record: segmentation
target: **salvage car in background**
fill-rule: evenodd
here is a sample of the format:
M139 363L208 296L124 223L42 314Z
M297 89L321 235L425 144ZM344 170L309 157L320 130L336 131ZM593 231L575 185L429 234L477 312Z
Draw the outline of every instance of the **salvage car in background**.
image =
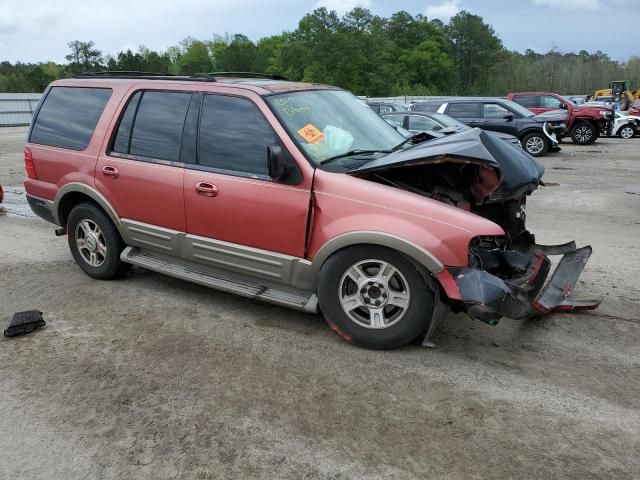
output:
M519 92L509 94L508 99L516 102L535 113L538 114L561 109L566 110L568 114L565 124L573 143L581 145L586 145L594 143L600 135L608 135L613 125L613 119L614 109L608 106L591 106L587 104L579 106L570 100L554 93L540 92Z
M591 247L576 248L575 243L543 247L526 228L524 211L527 197L539 187L544 169L537 160L485 131L473 129L426 142L421 134L407 139L352 94L336 87L284 81L276 77L230 78L224 74L190 77L123 73L90 74L55 82L46 89L34 117L24 152L27 200L35 213L58 226L57 233L68 236L68 245L78 266L90 277L107 280L122 276L131 264L207 286L309 312L321 312L331 327L347 341L369 348L396 348L434 330L441 301L450 308L493 325L503 316L524 320L556 310L596 308L598 302L575 302L568 297L591 253ZM550 254L563 256L550 279Z
M615 111L615 117L614 124L611 130L611 136L616 136L627 139L632 138L640 131L640 116L628 115L627 112L623 112Z
M395 103L385 102L381 102L367 101L366 104L375 112L379 114L387 113L392 112L401 112L407 110L403 106Z
M472 127L477 127L487 130L505 133L517 137L520 141L524 150L532 156L541 156L550 151L559 151L559 138L563 135L566 129L564 123L567 117L567 113L563 111L553 112L537 115L516 103L505 99L486 97L469 97L467 98L450 98L438 100L430 100L418 102L412 105L411 111L422 112L432 112L446 114Z
M414 134L422 132L427 132L432 135L435 133L446 135L457 133L468 130L472 128L447 115L436 113L406 112L381 114L385 120L390 121L408 131ZM517 137L507 134L499 132L493 132L491 133L521 148L521 145Z

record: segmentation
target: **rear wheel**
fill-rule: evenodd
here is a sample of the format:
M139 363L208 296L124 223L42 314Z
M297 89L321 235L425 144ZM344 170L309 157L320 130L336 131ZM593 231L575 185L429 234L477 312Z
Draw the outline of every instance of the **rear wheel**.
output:
M432 319L435 293L425 277L412 262L398 252L377 246L350 247L337 253L327 260L321 271L319 281L319 300L322 313L328 324L346 340L360 346L375 349L390 349L399 347L412 341L427 329Z
M528 134L523 137L521 142L524 150L531 155L535 157L541 156L547 153L550 143L543 133L534 132Z
M594 125L585 121L574 126L571 131L571 137L573 142L580 145L587 145L595 142L598 136L598 132Z
M635 134L635 129L629 125L624 125L618 132L618 136L625 139L633 138Z
M76 263L85 273L94 278L106 280L121 277L131 266L120 261L120 255L125 246L116 228L106 214L94 204L88 203L81 203L73 208L68 217L67 227L69 247Z

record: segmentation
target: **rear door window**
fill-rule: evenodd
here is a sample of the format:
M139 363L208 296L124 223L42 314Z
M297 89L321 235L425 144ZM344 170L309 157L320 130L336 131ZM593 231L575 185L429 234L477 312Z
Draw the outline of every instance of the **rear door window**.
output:
M37 115L28 142L80 151L86 149L92 136L99 119L112 93L112 89L104 88L64 87L52 87L46 97Z
M278 143L275 133L255 104L247 99L237 97L218 95L205 95L200 120L198 161L200 165L231 172L237 172L263 176L268 176L267 147Z
M450 103L447 114L455 118L480 118L480 103Z
M182 138L182 134L186 116L191 98L191 93L171 92L145 91L140 99L131 133L129 153L131 155L171 161L179 161Z

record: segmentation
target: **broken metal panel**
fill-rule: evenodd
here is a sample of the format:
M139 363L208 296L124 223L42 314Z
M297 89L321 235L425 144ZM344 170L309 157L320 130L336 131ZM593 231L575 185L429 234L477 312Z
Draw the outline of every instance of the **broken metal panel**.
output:
M524 319L539 316L554 311L574 311L595 309L601 302L597 300L573 300L571 295L579 277L591 254L591 246L565 251L572 245L568 244L541 248L549 252L566 251L548 282L547 280L551 265L550 259L539 251L534 253L536 260L531 263L527 275L513 280L501 278L484 270L472 268L448 268L459 290L462 309L473 318L495 325L500 318Z

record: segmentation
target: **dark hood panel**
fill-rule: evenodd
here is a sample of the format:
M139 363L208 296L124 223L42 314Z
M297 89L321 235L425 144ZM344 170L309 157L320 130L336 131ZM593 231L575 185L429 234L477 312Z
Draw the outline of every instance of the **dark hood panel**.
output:
M473 128L468 130L391 153L381 158L372 161L348 173L355 176L363 176L374 173L380 173L393 169L419 165L443 163L454 161L474 163L494 168L500 172L501 182L497 190L492 193L489 201L502 201L518 198L538 187L545 169L542 164L523 150L513 145L491 132L484 131L478 128Z

